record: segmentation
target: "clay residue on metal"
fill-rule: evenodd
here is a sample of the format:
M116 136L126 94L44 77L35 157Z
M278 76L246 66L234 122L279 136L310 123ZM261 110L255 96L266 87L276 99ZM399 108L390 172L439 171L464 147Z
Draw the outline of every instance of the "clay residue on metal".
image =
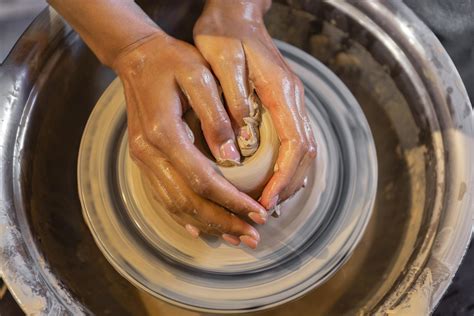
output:
M432 285L433 281L432 274L430 269L425 269L421 276L418 279L416 284L412 290L410 290L403 302L394 308L386 311L386 315L408 316L417 315L429 315L431 308L431 294L433 290L433 286Z
M6 281L8 286L18 290L13 294L23 307L27 307L30 313L37 314L48 312L48 299L40 286L35 281L37 277L32 270L24 261L20 253L23 249L19 246L19 242L22 238L20 231L13 225L1 221L0 232L0 243L2 246L2 258L9 258L1 264L1 277Z

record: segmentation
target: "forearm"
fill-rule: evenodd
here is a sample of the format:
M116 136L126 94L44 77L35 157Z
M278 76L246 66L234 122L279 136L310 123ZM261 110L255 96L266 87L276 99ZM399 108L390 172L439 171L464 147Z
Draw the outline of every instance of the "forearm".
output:
M159 28L141 9L133 0L95 0L91 1L77 0L47 0L79 34L96 55L103 64L112 67L115 59L124 49L140 40L158 32L162 32Z

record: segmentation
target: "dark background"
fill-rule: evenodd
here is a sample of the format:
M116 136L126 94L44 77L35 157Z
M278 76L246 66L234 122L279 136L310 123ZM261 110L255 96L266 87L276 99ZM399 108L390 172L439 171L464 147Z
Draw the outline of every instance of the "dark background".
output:
M474 0L405 0L404 2L430 27L442 43L452 58L463 80L471 100L474 100ZM469 249L450 287L434 313L434 315L474 315L474 244L471 239ZM4 60L16 40L31 22L35 15L45 7L45 2L36 0L0 0L0 63ZM0 279L0 315L24 315Z

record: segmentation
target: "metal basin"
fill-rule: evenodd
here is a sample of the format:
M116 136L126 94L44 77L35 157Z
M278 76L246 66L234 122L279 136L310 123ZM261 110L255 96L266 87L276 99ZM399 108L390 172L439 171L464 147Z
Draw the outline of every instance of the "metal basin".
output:
M379 182L374 212L363 239L348 262L327 282L299 300L261 314L268 315L304 314L311 315L338 315L346 313L385 313L391 311L426 312L432 310L449 284L462 258L471 235L473 215L473 114L465 89L449 57L431 32L399 1L301 1L276 2L266 18L271 35L307 51L332 69L347 85L362 107L371 127L377 150ZM162 302L139 290L119 276L98 250L83 220L76 185L77 155L83 129L94 104L114 75L101 65L79 38L54 11L46 10L31 25L0 69L0 251L2 276L27 314L158 314L193 314ZM199 14L202 4L197 1L159 1L158 5L146 8L167 32L181 39L190 40L193 22Z

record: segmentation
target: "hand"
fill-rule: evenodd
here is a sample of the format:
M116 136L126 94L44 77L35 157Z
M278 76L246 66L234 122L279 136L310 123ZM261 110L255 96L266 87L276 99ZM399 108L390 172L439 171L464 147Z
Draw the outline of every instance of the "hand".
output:
M194 145L190 139L182 115L190 105L200 119L204 135L214 157L218 160L240 160L239 153L235 146L235 138L228 115L221 103L216 82L204 59L194 47L159 31L130 46L116 58L113 65L124 86L127 107L130 150L132 156L153 185L156 198L167 208L174 219L196 237L202 232L219 235L232 244L238 245L241 241L254 249L259 241L259 233L251 226L233 213L252 219L255 223L264 224L266 217L266 211L260 204L238 190L219 174L211 163Z
M249 94L255 91L270 113L281 143L274 173L265 188L259 201L268 209L273 208L277 203L286 199L303 186L309 168L316 155L316 147L304 104L304 93L302 83L292 72L275 46L264 25L262 14L269 6L269 0L208 0L201 16L194 27L194 40L198 49L211 66L221 85L228 107L230 118L238 137L247 131L244 119L249 115Z

